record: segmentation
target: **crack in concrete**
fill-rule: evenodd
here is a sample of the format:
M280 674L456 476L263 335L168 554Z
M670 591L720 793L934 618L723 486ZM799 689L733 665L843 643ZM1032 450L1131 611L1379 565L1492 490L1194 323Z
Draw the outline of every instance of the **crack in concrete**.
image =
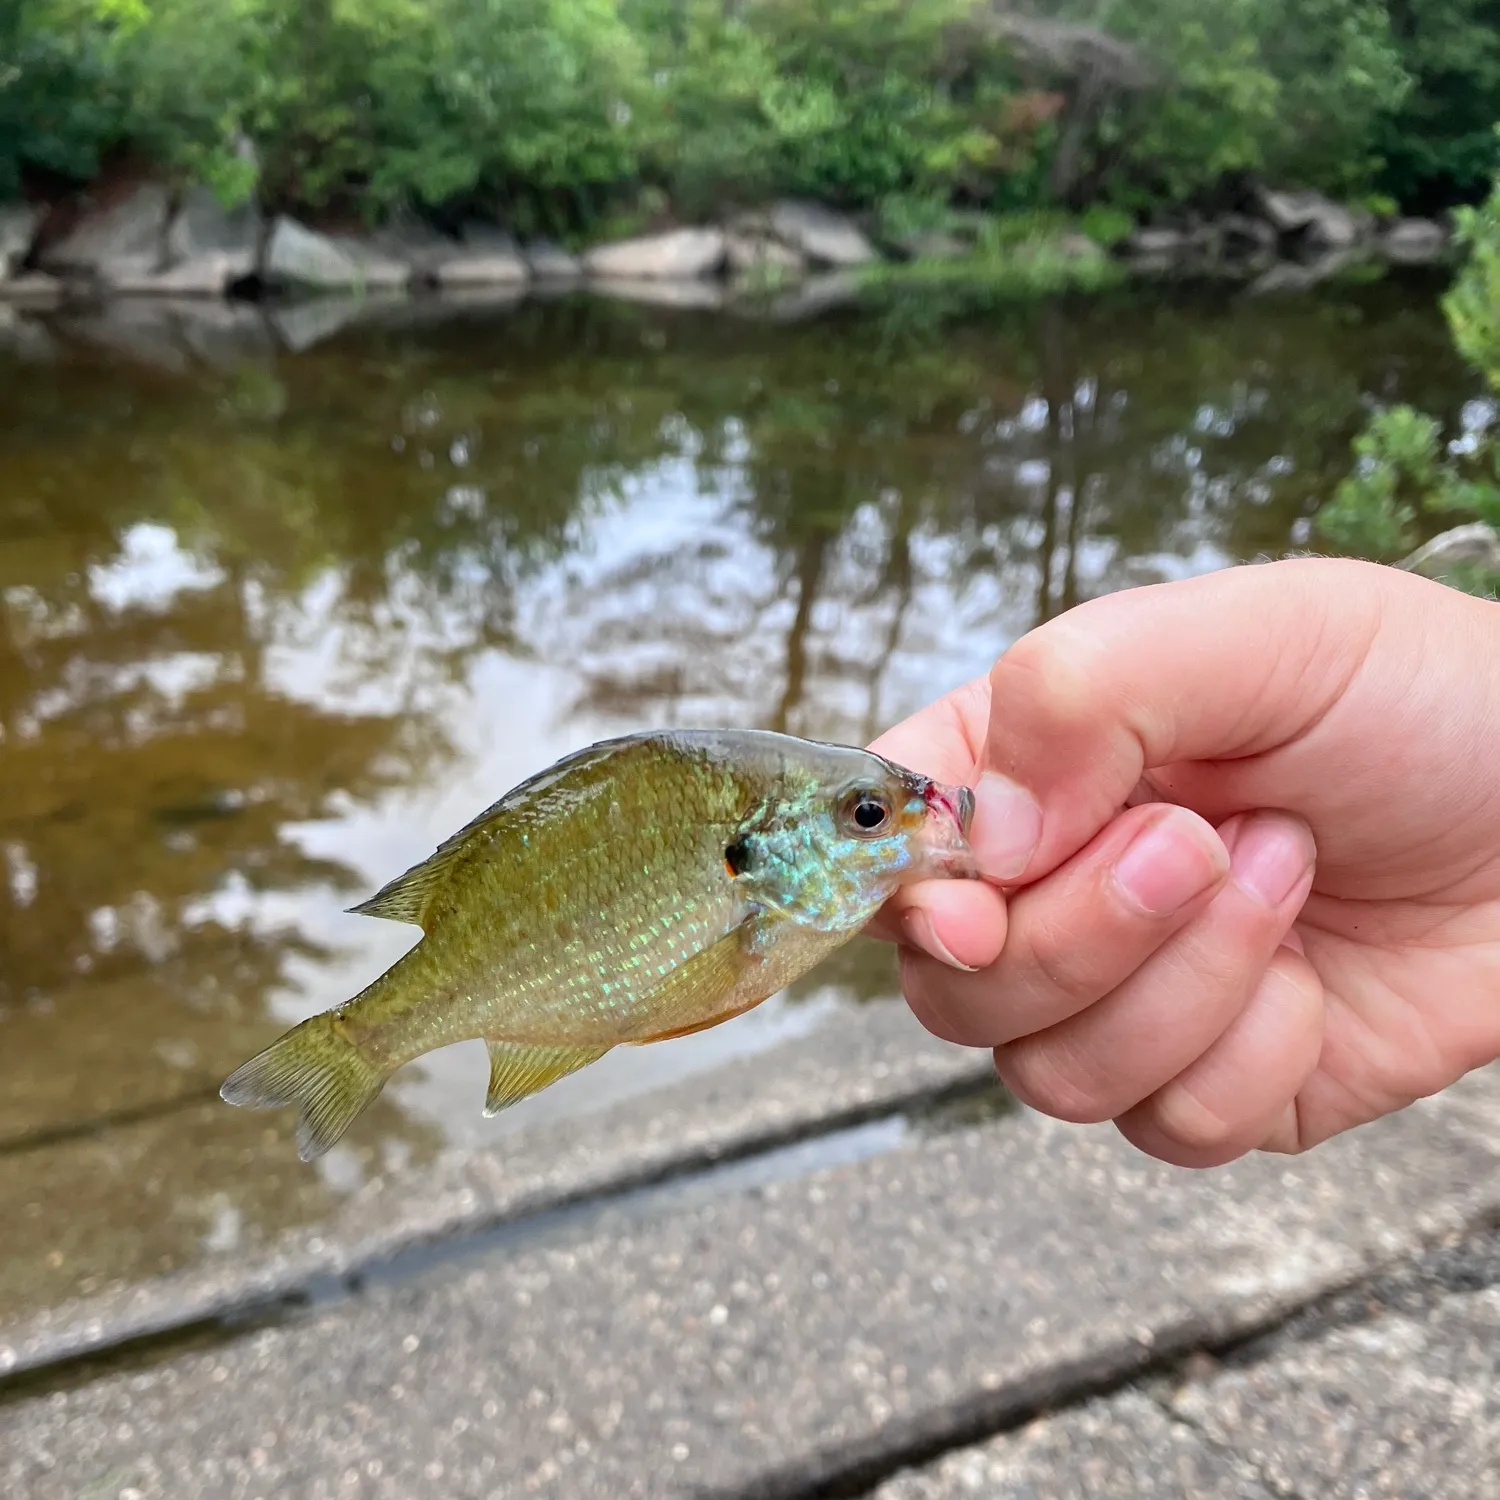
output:
M1198 1443L1224 1460L1235 1465L1251 1477L1254 1482L1277 1500L1312 1500L1304 1492L1279 1480L1252 1457L1219 1438L1190 1415L1176 1409L1164 1393L1146 1392L1147 1396L1170 1423L1189 1432Z

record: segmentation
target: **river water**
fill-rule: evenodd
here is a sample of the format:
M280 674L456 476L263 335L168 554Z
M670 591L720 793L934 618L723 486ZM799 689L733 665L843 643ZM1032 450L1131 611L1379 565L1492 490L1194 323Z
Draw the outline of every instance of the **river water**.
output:
M1471 392L1425 282L1400 281L1284 300L1156 290L979 315L911 303L787 324L586 299L375 318L322 339L303 328L292 351L259 318L143 308L102 318L0 323L0 768L0 1311L171 1267L206 1245L313 1216L325 1196L450 1144L481 1144L550 1112L586 1109L795 1034L833 1006L892 997L891 955L864 942L750 1017L677 1044L623 1052L492 1122L480 1119L485 1063L477 1043L414 1064L317 1171L295 1162L289 1117L230 1110L214 1099L219 1080L291 1022L343 1000L405 951L416 932L344 913L525 776L589 740L654 725L758 725L859 743L986 665L1024 630L1084 597L1308 545L1310 515L1349 465L1349 443L1371 401L1399 397L1453 415Z

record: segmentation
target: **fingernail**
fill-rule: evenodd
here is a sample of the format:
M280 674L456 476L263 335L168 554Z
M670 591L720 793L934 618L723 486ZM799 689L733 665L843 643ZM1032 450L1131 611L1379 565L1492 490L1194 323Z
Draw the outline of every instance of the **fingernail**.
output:
M1225 872L1227 858L1181 826L1180 815L1170 814L1149 825L1137 834L1115 866L1115 879L1125 896L1149 916L1163 917L1171 915L1215 884Z
M909 909L903 917L903 935L908 943L951 967L966 972L976 972L975 968L960 961L942 941L938 936L930 914L920 907Z
M1300 820L1283 815L1262 813L1245 816L1230 840L1233 879L1240 888L1269 907L1277 907L1288 898L1314 865L1315 851L1310 831Z
M994 772L984 772L975 788L975 811L969 842L980 875L999 881L1014 879L1023 874L1041 840L1042 814L1039 805L1029 792L1007 778Z

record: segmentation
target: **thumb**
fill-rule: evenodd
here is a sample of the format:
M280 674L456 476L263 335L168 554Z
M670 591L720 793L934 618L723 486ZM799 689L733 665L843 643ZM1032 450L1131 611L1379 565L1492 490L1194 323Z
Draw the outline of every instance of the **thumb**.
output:
M1186 763L1237 761L1247 765L1305 734L1328 714L1357 674L1379 627L1385 595L1424 582L1368 563L1308 559L1234 568L1202 577L1115 593L1083 604L1026 635L1001 657L990 674L988 723L977 772L974 845L982 869L990 833L1013 825L1015 788L1029 792L1041 808L1041 836L1021 878L1034 881L1077 852L1122 809L1147 774ZM1258 806L1267 788L1243 778L1243 798L1219 796L1215 818Z

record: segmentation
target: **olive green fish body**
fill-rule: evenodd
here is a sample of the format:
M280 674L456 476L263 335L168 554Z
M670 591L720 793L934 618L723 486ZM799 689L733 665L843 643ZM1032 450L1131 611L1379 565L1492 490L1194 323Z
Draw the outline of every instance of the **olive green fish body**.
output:
M422 1054L462 1040L485 1038L492 1054L489 1113L624 1044L657 1040L716 1024L766 999L850 939L902 881L937 874L967 875L967 793L939 787L861 751L762 732L655 733L606 742L573 755L519 787L355 911L421 925L423 940L359 996L297 1028L231 1076L221 1092L233 1104L301 1104L303 1158L326 1151L395 1069Z

